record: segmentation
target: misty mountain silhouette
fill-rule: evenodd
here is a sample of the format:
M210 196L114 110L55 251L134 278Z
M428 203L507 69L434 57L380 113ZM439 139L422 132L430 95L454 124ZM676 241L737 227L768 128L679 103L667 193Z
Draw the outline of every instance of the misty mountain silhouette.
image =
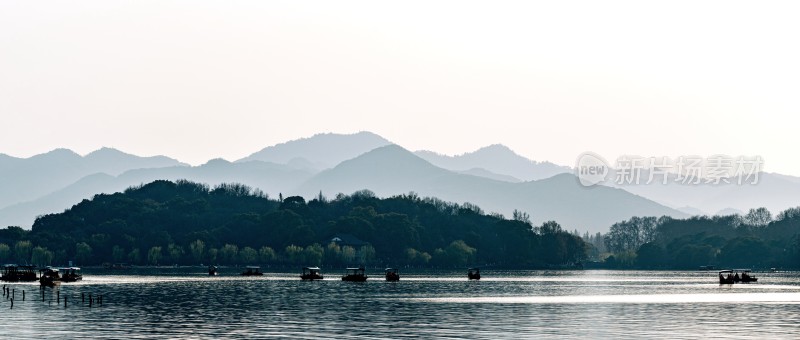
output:
M0 225L30 226L37 215L61 211L98 193L111 193L159 179L175 180L184 179L215 185L224 182L242 183L262 190L271 195L298 193L310 198L322 191L327 196L367 189L384 196L414 192L456 202L471 202L490 212L499 212L509 216L513 208L529 212L535 222L554 219L566 227L584 230L605 230L613 223L638 214L684 216L688 214L746 211L763 205L776 214L787 208L800 205L800 177L762 172L760 184L753 186L725 186L647 185L585 188L578 186L570 168L546 162L535 162L517 154L504 145L496 144L457 156L446 156L427 151L410 152L373 133L360 132L355 134L320 134L268 147L236 162L214 159L200 166L192 167L166 156L140 157L105 147L83 157L65 148L27 158L17 158L0 153Z
M333 167L345 160L353 158L378 147L391 143L382 137L370 132L360 132L353 134L336 134L332 133L318 134L308 138L303 138L279 144L265 148L236 162L255 160L284 164L294 161L302 161L312 165L319 170Z
M449 156L423 150L414 152L416 155L441 168L456 171L465 171L476 168L484 169L495 174L510 176L524 181L541 179L551 177L558 174L572 172L571 168L554 164L549 162L536 162L519 155L506 146L499 144L494 144L477 150L473 152L455 156Z
M695 209L694 213L702 215L711 215L715 212L727 209L733 209L746 212L751 208L766 207L775 215L781 211L791 207L800 206L800 183L797 177L761 172L757 186L747 182L740 185L736 184L715 185L707 184L683 184L676 182L674 176L670 176L666 185L658 181L649 184L629 185L616 185L614 186L638 195L643 196L670 207L682 207L678 210L689 212L686 208ZM731 183L735 183L735 179L731 179Z
M100 173L89 175L66 187L33 200L19 203L0 209L0 221L7 225L31 226L37 215L60 212L85 199L92 198L95 194L120 192L129 187L147 183L160 179L173 180L185 179L208 184L212 186L222 183L240 183L256 188L269 188L276 195L280 192L287 192L312 176L311 172L295 169L286 165L255 161L233 163L220 159L214 159L200 166L193 167L185 166L131 170L117 176Z
M132 169L147 168L155 168L182 165L179 161L164 156L146 157L140 157L109 148L102 148L83 157L69 149L56 149L46 153L33 156L29 158L19 158L3 155L0 159L0 207L6 206L35 199L69 185L90 174L101 173L116 175Z
M580 186L573 174L560 174L547 179L520 183L514 183L458 173L437 167L412 153L396 145L388 145L371 151L318 174L298 188L294 193L310 197L322 191L324 195L332 196L338 193L350 193L363 189L372 190L377 196L387 196L415 192L422 196L432 196L448 201L473 203L488 212L498 212L510 217L512 210L517 209L529 212L534 223L540 223L547 220L556 220L566 228L593 231L604 231L613 223L634 216L647 215L685 217L683 213L621 190L602 186L587 188Z

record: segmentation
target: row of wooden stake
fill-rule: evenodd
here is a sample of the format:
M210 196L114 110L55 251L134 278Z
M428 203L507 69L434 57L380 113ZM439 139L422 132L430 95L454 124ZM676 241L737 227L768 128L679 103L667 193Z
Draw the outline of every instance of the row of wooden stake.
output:
M10 302L10 309L13 309L16 295L16 290L3 285L3 298ZM91 307L95 304L99 305L103 305L103 295L99 294L94 297L90 292L88 295L88 306ZM41 301L45 302L45 286L40 287L41 297ZM56 290L56 298L57 306L61 304L60 290ZM86 294L82 292L81 295L81 303L83 306L86 302ZM65 294L63 301L65 309L68 305L68 295ZM25 301L26 297L26 291L22 289L22 301ZM52 305L52 295L48 303Z

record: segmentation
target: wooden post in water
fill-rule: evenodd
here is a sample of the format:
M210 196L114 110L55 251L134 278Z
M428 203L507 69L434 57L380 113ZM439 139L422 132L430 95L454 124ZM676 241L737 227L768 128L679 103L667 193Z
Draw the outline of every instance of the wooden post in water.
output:
M57 303L60 303L60 290L57 290Z
M46 301L45 300L45 296L44 289L41 289L41 294L42 302Z
M9 301L11 302L10 309L13 309L13 301L14 303L13 298Z
M22 301L25 301L25 290L22 290Z
M67 308L67 300L68 296L65 295L64 304L64 308Z
M89 307L92 307L93 300L92 297L91 292L89 295Z
M85 302L85 299L83 291L81 294L82 304L86 303Z

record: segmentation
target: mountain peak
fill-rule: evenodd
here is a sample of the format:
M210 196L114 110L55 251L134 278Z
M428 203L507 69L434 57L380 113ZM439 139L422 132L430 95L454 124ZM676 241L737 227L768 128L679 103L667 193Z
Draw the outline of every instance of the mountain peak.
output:
M434 167L433 165L406 149L396 144L389 144L389 145L378 147L355 158L344 162L341 165L352 162L378 164L383 164L402 165L406 166L413 164L429 167Z
M42 154L35 155L29 158L31 160L57 161L61 162L62 161L79 159L82 157L75 152L69 149L63 148L58 148Z
M58 156L62 156L66 155L71 156L77 155L79 156L77 153L70 149L64 148L57 148L45 153L39 155Z
M481 148L475 151L455 156L448 156L426 151L416 151L416 155L437 166L446 169L459 172L468 171L475 168L481 168L495 174L507 176L527 181L548 178L560 173L570 172L569 168L546 162L539 163L519 155L510 148L502 144L493 144Z
M362 154L352 159L344 161L328 171L365 171L375 173L379 172L384 173L405 173L423 171L427 171L431 169L435 171L444 171L402 147L395 144L391 144L379 147Z
M215 158L210 160L201 166L226 166L232 164L231 162L226 160L222 158Z
M112 157L123 156L133 156L123 152L117 149L113 148L105 147L101 148L91 152L84 157L89 158Z
M372 132L363 131L352 134L323 133L270 146L237 161L237 162L255 160L271 162L281 164L287 164L294 158L305 158L318 168L331 168L345 160L351 159L378 147L392 144L388 140Z
M326 193L349 193L362 189L369 189L382 196L394 195L423 189L430 180L446 175L448 171L437 167L417 156L413 153L395 144L391 144L376 148L351 159L344 161L332 168L321 172L297 189L297 193L304 195L317 193L321 190Z
M504 153L516 155L518 154L512 150L512 149L505 145L497 143L499 144L493 144L480 148L475 151L470 153L466 153L466 154L489 153Z

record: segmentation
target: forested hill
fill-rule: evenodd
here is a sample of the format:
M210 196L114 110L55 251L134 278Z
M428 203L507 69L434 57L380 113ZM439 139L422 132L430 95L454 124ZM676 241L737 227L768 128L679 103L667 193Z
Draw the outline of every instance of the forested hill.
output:
M129 262L135 264L270 264L345 265L354 264L444 266L492 265L514 267L531 267L568 265L586 259L587 246L582 239L564 231L553 221L534 228L525 214L517 214L510 220L498 215L487 215L476 206L468 204L459 205L432 198L421 198L413 194L380 199L367 190L327 199L322 195L308 202L297 196L275 199L242 185L232 184L213 187L186 181L156 181L145 185L128 189L121 193L96 195L92 200L85 200L62 213L38 217L30 232L13 226L0 231L0 261L31 262L38 265L61 264L73 259L78 265L92 265L107 262Z

